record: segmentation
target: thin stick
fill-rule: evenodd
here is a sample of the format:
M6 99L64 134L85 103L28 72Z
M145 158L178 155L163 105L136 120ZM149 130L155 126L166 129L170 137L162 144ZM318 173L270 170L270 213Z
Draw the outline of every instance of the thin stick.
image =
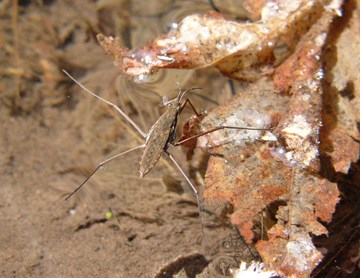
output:
M201 224L202 234L202 238L204 235L204 231L202 217L203 208L199 198L199 194L197 190L193 184L182 169L175 159L169 152L165 151L166 155L167 154L174 164L178 169L185 179L190 186L191 189L196 198L199 211L200 220Z
M89 180L99 169L101 167L105 164L113 160L114 159L119 157L132 151L145 147L145 143L141 145L123 152L105 160L98 164L98 165L92 173L76 188L70 195L66 197L65 201L66 201L73 195Z
M20 64L19 43L19 39L18 18L19 13L18 4L18 0L14 0L13 3L12 23L14 46L14 58L17 71L15 75L15 93L14 106L15 110L19 108L18 107L20 99L20 68Z
M234 81L230 79L231 80L228 80L229 85L230 87L231 95L233 96L237 95L236 94L235 88Z
M221 11L215 6L217 5L215 5L213 0L209 0L209 4L213 10L219 13L221 13Z
M80 83L65 70L63 69L62 71L79 86L85 91L93 96L98 99L110 105L114 108L131 124L139 133L143 138L146 138L147 134L144 132L142 130L127 114L116 105L113 103L99 96L91 91L83 85Z
M247 130L252 130L263 131L267 131L272 129L274 128L259 128L243 127L225 126L220 126L209 130L195 135L180 141L173 143L174 146L182 145L184 143L193 139L206 135L206 134L214 132L218 130L226 129L230 129Z

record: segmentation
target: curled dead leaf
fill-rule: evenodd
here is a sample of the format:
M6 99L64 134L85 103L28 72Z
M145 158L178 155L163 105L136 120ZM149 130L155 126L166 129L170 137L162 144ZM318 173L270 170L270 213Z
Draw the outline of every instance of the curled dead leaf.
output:
M166 34L157 38L143 47L131 50L121 47L119 39L98 35L98 39L103 49L114 57L116 66L124 73L130 75L136 75L151 74L160 69L171 68L192 69L213 66L217 67L223 74L233 78L253 80L262 75L271 73L274 67L282 62L285 58L289 56L303 34L325 13L333 14L331 7L332 1L304 1L278 1L264 2L261 11L261 20L254 23L242 22L227 19L215 12L201 15L196 14L188 16Z

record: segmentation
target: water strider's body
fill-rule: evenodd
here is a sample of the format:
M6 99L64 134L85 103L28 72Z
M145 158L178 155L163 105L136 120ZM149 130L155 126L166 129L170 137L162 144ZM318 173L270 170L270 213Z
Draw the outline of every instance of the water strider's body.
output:
M167 108L163 115L161 116L151 128L146 138L144 150L140 162L140 177L145 176L155 165L161 156L163 152L167 150L170 144L174 142L175 138L175 131L177 123L177 119L180 111L181 110L180 97L178 97L171 102L167 104Z

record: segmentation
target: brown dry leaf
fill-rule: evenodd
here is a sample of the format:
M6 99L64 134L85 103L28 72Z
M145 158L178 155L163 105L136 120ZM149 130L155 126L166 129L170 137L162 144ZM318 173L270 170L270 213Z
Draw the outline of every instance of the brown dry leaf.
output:
M325 124L320 135L321 141L322 142L321 149L322 153L330 158L330 162L333 167L335 172L347 173L351 165L351 163L355 163L358 159L360 151L360 145L354 137L353 138L339 125L333 128L328 128Z
M152 74L160 69L169 68L179 68L190 69L216 66L223 74L233 78L253 80L262 75L271 73L274 67L291 54L299 39L324 13L338 12L339 2L327 0L319 1L298 1L264 1L261 13L261 20L255 23L244 23L226 19L219 14L213 12L202 15L191 15L186 17L173 29L168 33L157 38L143 47L133 50L129 50L120 45L120 39L98 35L98 39L105 51L114 56L116 66L124 73L130 75Z
M356 162L359 158L360 146L356 139L360 138L359 128L360 118L359 108L360 106L360 79L359 74L360 60L354 57L360 57L360 38L359 34L360 26L360 13L354 8L359 6L359 1L350 1L344 8L345 19L336 22L336 30L329 39L330 47L326 47L323 54L324 68L327 73L325 76L323 84L327 94L323 106L323 126L320 134L322 143L321 148L322 153L328 157L334 171L347 174L352 163Z
M318 157L318 142L321 141L321 148L321 153L330 157L335 172L340 172L347 173L351 163L357 161L360 148L359 144L351 138L351 135L358 137L355 120L353 120L353 126L346 132L343 126L336 121L334 111L326 111L326 109L322 109L321 80L324 74L320 64L322 49L326 39L326 35L333 18L331 14L325 14L310 30L307 35L303 37L293 54L281 65L275 70L274 77L274 85L276 90L282 92L288 92L292 95L291 105L287 114L282 119L280 125L287 126L282 130L288 149L293 149L295 153L289 152L287 155L305 167L310 167L313 171L317 171L320 167ZM321 140L319 139L320 134L321 132Z
M274 141L258 141L266 135L264 131L234 130L220 130L198 138L198 146L217 156L210 157L205 179L206 186L204 194L204 199L230 202L234 207L234 212L231 217L232 223L236 225L247 241L251 242L254 236L252 229L254 217L267 206L271 203L285 198L287 186L291 179L291 172L290 163L285 164L286 160L279 155L284 149L280 146L276 146ZM288 104L289 97L272 94L272 82L268 80L261 80L251 85L228 103L212 111L201 123L202 131L209 130L215 127L223 125L230 126L267 128L275 125L279 115L283 115Z
M320 60L322 49L325 43L327 32L333 19L333 15L327 13L317 22L301 40L296 50L281 66L276 69L274 76L274 83L275 89L283 92L288 91L291 96L290 104L285 115L282 118L280 122L282 137L285 141L287 151L286 155L287 159L303 168L310 168L311 171L319 171L320 166L318 145L320 128L322 124L321 112L322 108L322 92L321 81L324 74L321 65Z
M320 251L313 245L310 233L316 235L327 234L327 229L318 221L329 222L335 209L339 193L336 184L330 182L326 180L311 176L301 171L295 170L293 180L289 187L287 205L280 206L277 212L276 217L278 221L268 232L268 240L262 240L257 243L256 247L266 264L285 276L304 277L308 277L323 257Z
M327 233L325 227L317 221L330 222L339 195L336 185L302 170L302 166L291 166L291 162L284 157L285 148L278 143L271 141L262 142L258 139L264 139L262 132L250 131L220 131L198 139L198 146L205 148L217 155L210 158L206 175L204 199L208 201L226 201L232 204L235 212L231 215L231 222L238 227L240 232L248 242L252 242L255 236L259 239L259 234L253 235L257 224L255 220L259 214L270 208L277 210L275 224L274 220L264 219L264 223L268 223L268 231L265 237L269 239L258 241L257 248L267 266L279 273L292 274L299 276L308 275L320 261L322 256L313 245L309 233L317 235ZM201 126L212 125L244 125L244 118L249 115L254 122L246 125L253 125L261 122L260 128L273 125L272 120L285 113L290 97L270 94L272 82L262 80L251 86L228 105L219 108L204 119ZM303 254L302 261L294 264L298 255L296 250ZM290 270L286 269L287 264L295 266ZM251 110L242 107L253 107Z
M321 80L323 76L320 61L321 52L326 39L326 35L333 18L332 14L325 14L309 31L301 40L294 53L275 73L274 84L276 90L285 90L289 92L288 96L283 95L265 94L266 88L273 92L272 83L260 81L251 86L236 99L211 113L202 123L203 129L207 129L207 125L228 125L239 126L244 125L265 128L272 125L271 119L280 116L277 138L281 139L276 142L261 142L255 139L268 138L255 133L240 137L240 131L232 131L215 133L198 140L198 147L206 148L218 155L210 158L206 175L206 189L203 197L208 200L224 200L234 205L234 212L231 217L232 223L237 226L247 241L251 242L254 238L255 220L257 215L270 208L275 209L275 218L272 223L266 218L263 223L270 223L265 238L258 241L256 247L266 265L284 276L308 277L324 256L314 246L310 235L318 235L327 234L327 230L319 221L326 222L330 221L338 200L339 192L336 185L318 176L319 166L319 133L322 122L322 93Z

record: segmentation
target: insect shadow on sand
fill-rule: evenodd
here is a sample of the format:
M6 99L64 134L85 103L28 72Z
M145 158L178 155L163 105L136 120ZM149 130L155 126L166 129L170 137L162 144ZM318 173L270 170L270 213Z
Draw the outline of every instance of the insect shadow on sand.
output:
M183 91L180 89L177 97L169 101L163 101L166 108L165 112L160 117L150 129L148 133L145 133L121 108L96 94L91 91L79 82L66 71L62 71L80 87L89 94L103 102L104 102L111 106L116 110L128 121L146 141L142 144L111 157L99 163L93 171L72 193L67 196L65 200L67 200L77 192L103 165L123 155L139 149L144 149L141 157L139 170L140 174L140 178L144 177L156 164L164 152L167 155L188 183L196 199L198 206L203 236L202 213L203 209L198 192L196 188L175 159L168 151L170 145L178 146L196 138L221 129L261 130L269 130L269 129L245 127L221 126L200 133L180 141L176 142L176 128L179 115L183 110L187 104L192 108L196 116L200 116L189 99L184 99L185 94L193 90L200 89L198 88L193 88Z

